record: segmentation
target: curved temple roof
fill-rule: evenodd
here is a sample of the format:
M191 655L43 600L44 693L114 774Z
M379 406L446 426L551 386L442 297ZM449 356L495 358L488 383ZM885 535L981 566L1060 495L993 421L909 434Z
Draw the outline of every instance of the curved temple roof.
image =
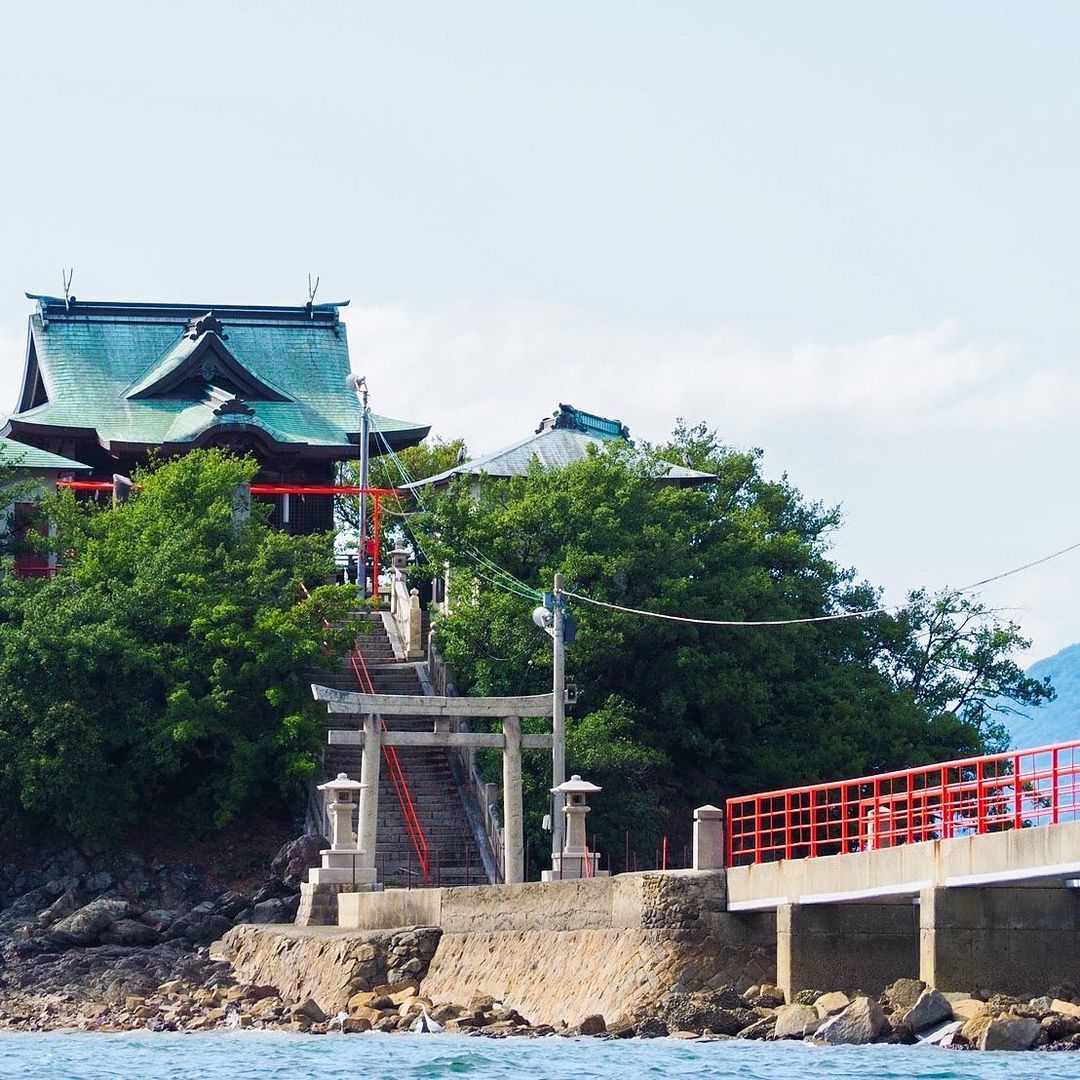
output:
M525 475L534 458L543 469L563 467L586 456L591 446L601 446L616 439L629 439L629 430L620 421L601 418L561 404L553 416L543 420L535 433L520 441L495 452L469 461L441 473L406 486L410 488L445 485L458 476L487 476L503 478ZM713 475L675 464L664 463L668 467L657 478L659 482L690 486L708 483L718 478Z
M325 459L353 457L359 440L359 406L346 381L350 368L345 330L338 313L342 303L288 307L86 302L26 294L39 305L30 319L26 363L18 406L5 425L4 434L33 438L63 430L84 437L92 431L105 449L192 444L217 430L234 431L241 426L254 427L275 443L307 448ZM428 425L375 416L372 421L395 449L416 444L428 433Z

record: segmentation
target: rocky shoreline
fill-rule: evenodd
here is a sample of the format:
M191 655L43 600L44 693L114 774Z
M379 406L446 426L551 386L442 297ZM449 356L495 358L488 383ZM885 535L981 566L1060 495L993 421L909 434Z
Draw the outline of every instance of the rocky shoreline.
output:
M0 868L0 1030L176 1031L195 1032L223 1029L273 1029L314 1034L410 1031L423 1016L446 1031L492 1038L513 1036L548 1037L806 1040L825 1045L932 1043L948 1049L1069 1051L1080 1049L1080 995L1075 987L1055 987L1042 997L1022 999L984 992L944 994L915 980L901 978L876 999L853 992L802 991L789 1003L777 987L764 983L741 992L730 986L690 994L675 986L632 1015L588 1016L575 1026L536 1024L488 995L461 1002L433 1000L423 994L424 977L442 935L437 927L420 927L371 934L359 947L350 944L344 977L327 987L322 1003L288 983L289 956L269 968L281 985L261 985L242 979L243 964L233 965L228 947L258 933L244 924L291 922L297 908L299 884L326 841L307 835L280 848L269 876L252 888L215 888L197 866L64 850L33 874L9 864ZM248 979L268 970L249 966ZM224 938L214 955L208 947Z

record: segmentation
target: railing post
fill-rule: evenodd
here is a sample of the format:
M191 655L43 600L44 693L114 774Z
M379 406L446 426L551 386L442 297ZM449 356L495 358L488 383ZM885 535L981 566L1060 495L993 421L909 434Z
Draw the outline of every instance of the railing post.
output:
M694 870L713 870L722 869L725 864L725 815L723 809L712 805L707 805L695 809L693 825L693 859L692 864ZM627 833L627 850L629 842Z

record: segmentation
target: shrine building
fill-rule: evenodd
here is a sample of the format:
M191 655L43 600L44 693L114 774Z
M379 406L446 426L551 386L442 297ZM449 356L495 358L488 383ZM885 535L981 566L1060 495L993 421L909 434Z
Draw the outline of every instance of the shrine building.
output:
M350 369L346 330L340 316L341 303L276 306L88 302L27 294L38 306L30 318L24 374L16 406L0 431L0 435L89 467L92 479L111 481L115 473L126 477L155 452L167 458L204 446L253 456L261 466L255 484L290 486L332 486L338 462L358 458L361 414L355 391L346 382ZM296 534L332 529L334 522L331 494L274 495L274 524ZM429 426L370 414L369 455L415 445L427 435Z

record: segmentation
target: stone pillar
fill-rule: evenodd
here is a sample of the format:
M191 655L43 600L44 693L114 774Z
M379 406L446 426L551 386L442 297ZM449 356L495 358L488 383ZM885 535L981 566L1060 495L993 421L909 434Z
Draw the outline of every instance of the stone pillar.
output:
M423 658L422 628L422 614L418 590L414 588L409 592L409 638L407 643L408 653L408 659L413 660Z
M365 853L365 865L375 867L377 836L379 787L381 760L381 727L380 718L372 713L364 716L364 741L361 768L361 783L365 785L361 792L359 811L357 847Z
M1066 887L957 887L924 889L920 898L920 978L944 992L985 990L1028 997L1046 992L1052 985L1080 983L1080 894Z
M777 908L777 984L784 992L789 1003L800 990L859 990L877 997L888 984L900 978L917 978L919 969L918 916L914 903L889 903L816 904L812 905L784 904Z
M712 805L695 808L693 830L693 870L714 870L723 869L725 865L725 847L724 810Z
M524 878L524 863L521 723L520 717L508 716L503 721L505 743L503 754L504 880L506 884L521 883Z

